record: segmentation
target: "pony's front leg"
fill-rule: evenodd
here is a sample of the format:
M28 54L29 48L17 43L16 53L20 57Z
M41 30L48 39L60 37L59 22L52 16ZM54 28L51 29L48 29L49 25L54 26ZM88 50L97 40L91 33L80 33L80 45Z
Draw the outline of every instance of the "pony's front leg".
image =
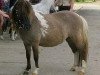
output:
M11 32L10 36L11 36L12 41L14 41L16 38L15 33L16 35L16 31L13 23L10 28Z
M34 58L35 64L36 69L35 70L32 75L38 75L39 68L38 61L39 57L38 46L36 45L34 46L32 46Z
M15 37L14 34L15 36L15 31L13 30L12 29L12 34L11 38L14 42L15 38Z
M24 74L28 74L31 68L31 60L30 62L31 54L31 45L27 44L24 44L26 51L27 64L27 66L24 72Z

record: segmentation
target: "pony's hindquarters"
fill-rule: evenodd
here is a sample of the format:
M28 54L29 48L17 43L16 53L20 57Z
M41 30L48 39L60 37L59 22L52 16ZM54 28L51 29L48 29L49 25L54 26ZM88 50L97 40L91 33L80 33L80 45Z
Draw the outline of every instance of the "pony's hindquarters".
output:
M83 24L83 37L82 35L83 39L83 46L84 44L83 51L83 56L82 56L85 61L87 61L88 48L88 25L85 19L81 16L80 16L82 20Z
M86 67L88 67L86 65L87 61L88 49L88 40L87 36L88 30L88 26L86 21L83 17L79 16L81 20L82 24L81 22L82 26L82 27L78 29L80 30L76 33L73 33L75 34L71 36L73 37L69 37L67 40L68 43L72 50L74 54L74 66L70 69L73 71L78 70L79 71L79 75L84 75Z

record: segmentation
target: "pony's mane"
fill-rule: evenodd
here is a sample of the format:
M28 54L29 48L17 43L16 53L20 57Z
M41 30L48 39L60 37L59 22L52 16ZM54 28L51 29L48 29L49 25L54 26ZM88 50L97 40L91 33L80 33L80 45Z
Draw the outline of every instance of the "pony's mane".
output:
M31 26L29 18L29 15L31 11L29 10L32 10L31 4L27 1L23 0L18 0L15 4L12 10L12 17L14 21L14 23L15 23L17 28L20 29L21 28L25 30L29 30Z

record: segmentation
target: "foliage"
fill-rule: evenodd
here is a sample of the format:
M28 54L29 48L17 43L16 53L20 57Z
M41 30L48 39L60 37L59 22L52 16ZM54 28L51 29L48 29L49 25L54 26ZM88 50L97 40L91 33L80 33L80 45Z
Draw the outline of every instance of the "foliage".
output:
M95 0L76 0L76 2L95 2Z

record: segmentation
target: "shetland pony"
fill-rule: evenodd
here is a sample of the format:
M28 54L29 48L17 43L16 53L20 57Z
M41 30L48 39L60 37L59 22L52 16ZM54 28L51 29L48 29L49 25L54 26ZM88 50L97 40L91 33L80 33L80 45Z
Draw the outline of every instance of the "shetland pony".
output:
M42 14L49 14L50 13L50 9L54 5L54 2L55 0L27 0L31 2L31 4L34 4L32 5L33 8L38 11L39 13L42 13ZM11 27L10 27L10 36L13 41L16 40L16 37L17 37L16 28L14 28L13 23L11 23ZM11 8L11 11L12 11L12 8ZM13 7L13 6L12 6ZM11 13L10 13L11 14Z
M14 6L13 10L12 11L12 18L16 28L21 38L22 39L26 50L27 66L25 70L24 74L28 73L31 68L31 63L30 59L31 55L31 49L32 47L34 57L35 65L36 68L34 72L33 71L33 75L37 75L39 70L39 66L38 62L39 56L39 51L38 53L39 46L48 47L52 47L62 43L65 39L67 41L74 55L74 64L71 69L72 71L76 71L78 67L79 69L79 74L77 75L84 75L86 67L88 51L88 41L87 36L88 26L86 20L84 18L73 12L67 11L63 11L51 14L48 14L44 15L39 13L34 9L32 7L30 3L26 0L18 0Z

